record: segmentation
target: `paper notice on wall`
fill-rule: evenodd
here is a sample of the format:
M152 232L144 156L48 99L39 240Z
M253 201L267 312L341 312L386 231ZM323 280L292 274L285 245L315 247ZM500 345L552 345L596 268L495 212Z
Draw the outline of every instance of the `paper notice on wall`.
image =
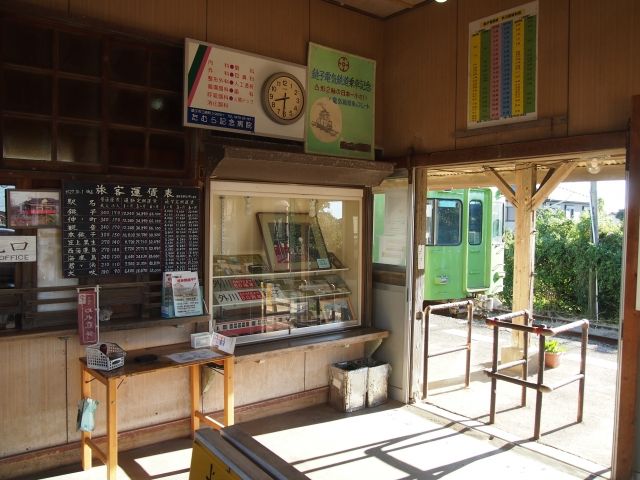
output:
M405 265L406 237L397 235L384 235L380 237L380 254L379 252L380 263L392 265Z
M407 227L407 193L403 190L396 191L388 191L385 195L385 205L384 228L385 235L392 236L402 236L406 237Z
M98 296L96 287L86 289L78 290L77 314L78 324L79 340L81 345L90 345L99 342L98 321Z

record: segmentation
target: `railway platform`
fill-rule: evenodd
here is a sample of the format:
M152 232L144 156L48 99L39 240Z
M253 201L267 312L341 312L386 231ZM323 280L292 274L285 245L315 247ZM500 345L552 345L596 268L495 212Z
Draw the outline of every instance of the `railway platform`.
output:
M605 474L611 466L618 350L616 343L599 335L591 335L588 341L583 422L575 422L578 403L578 382L542 395L541 436L537 442L532 441L534 425L536 391L527 389L527 406L521 407L521 387L505 382L497 382L497 407L494 425L489 425L491 380L483 370L491 367L492 331L482 320L474 320L472 329L470 386L466 389L464 383L466 353L462 352L430 358L427 397L420 408L490 435L562 458L569 463L578 464L595 474ZM465 343L467 335L467 320L432 314L430 332L430 347L439 350ZM557 338L565 351L559 367L545 370L545 383L557 381L580 372L580 337L561 336ZM500 330L500 347L511 345L511 331ZM530 352L537 352L537 336L532 334ZM530 372L529 381L536 382L536 374ZM611 337L611 332L607 331L606 336Z

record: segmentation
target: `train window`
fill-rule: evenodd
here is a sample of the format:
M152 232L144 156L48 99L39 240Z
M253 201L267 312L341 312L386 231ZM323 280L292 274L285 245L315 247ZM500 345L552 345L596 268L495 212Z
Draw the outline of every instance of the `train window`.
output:
M482 202L478 200L472 200L469 204L468 238L469 245L480 245L482 241L482 233L483 211Z
M427 202L427 228L426 241L427 245L449 246L460 244L461 238L461 222L462 204L460 200L438 199L429 199Z

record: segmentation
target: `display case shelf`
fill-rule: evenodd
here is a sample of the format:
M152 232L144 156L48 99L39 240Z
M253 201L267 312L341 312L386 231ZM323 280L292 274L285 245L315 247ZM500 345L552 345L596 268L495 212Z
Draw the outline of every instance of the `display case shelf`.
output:
M254 273L239 274L217 275L211 276L212 280L235 278L250 278L254 279L269 278L289 278L293 275L308 275L315 276L332 273L347 272L351 269L344 267L346 268L336 268L317 270L290 271L286 272L276 272Z

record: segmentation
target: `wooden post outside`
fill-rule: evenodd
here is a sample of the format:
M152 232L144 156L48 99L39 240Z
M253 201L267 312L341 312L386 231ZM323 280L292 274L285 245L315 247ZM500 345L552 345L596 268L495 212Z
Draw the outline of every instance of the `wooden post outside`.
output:
M514 247L513 295L512 306L512 311L531 310L533 302L533 271L535 247L535 211L531 207L536 184L536 166L531 164L524 168L520 168L515 172L516 183L515 194L517 202ZM522 353L524 342L524 336L522 332L512 331L512 346L502 348L501 355L502 362L508 362L522 358ZM527 320L514 318L513 323L523 324Z

